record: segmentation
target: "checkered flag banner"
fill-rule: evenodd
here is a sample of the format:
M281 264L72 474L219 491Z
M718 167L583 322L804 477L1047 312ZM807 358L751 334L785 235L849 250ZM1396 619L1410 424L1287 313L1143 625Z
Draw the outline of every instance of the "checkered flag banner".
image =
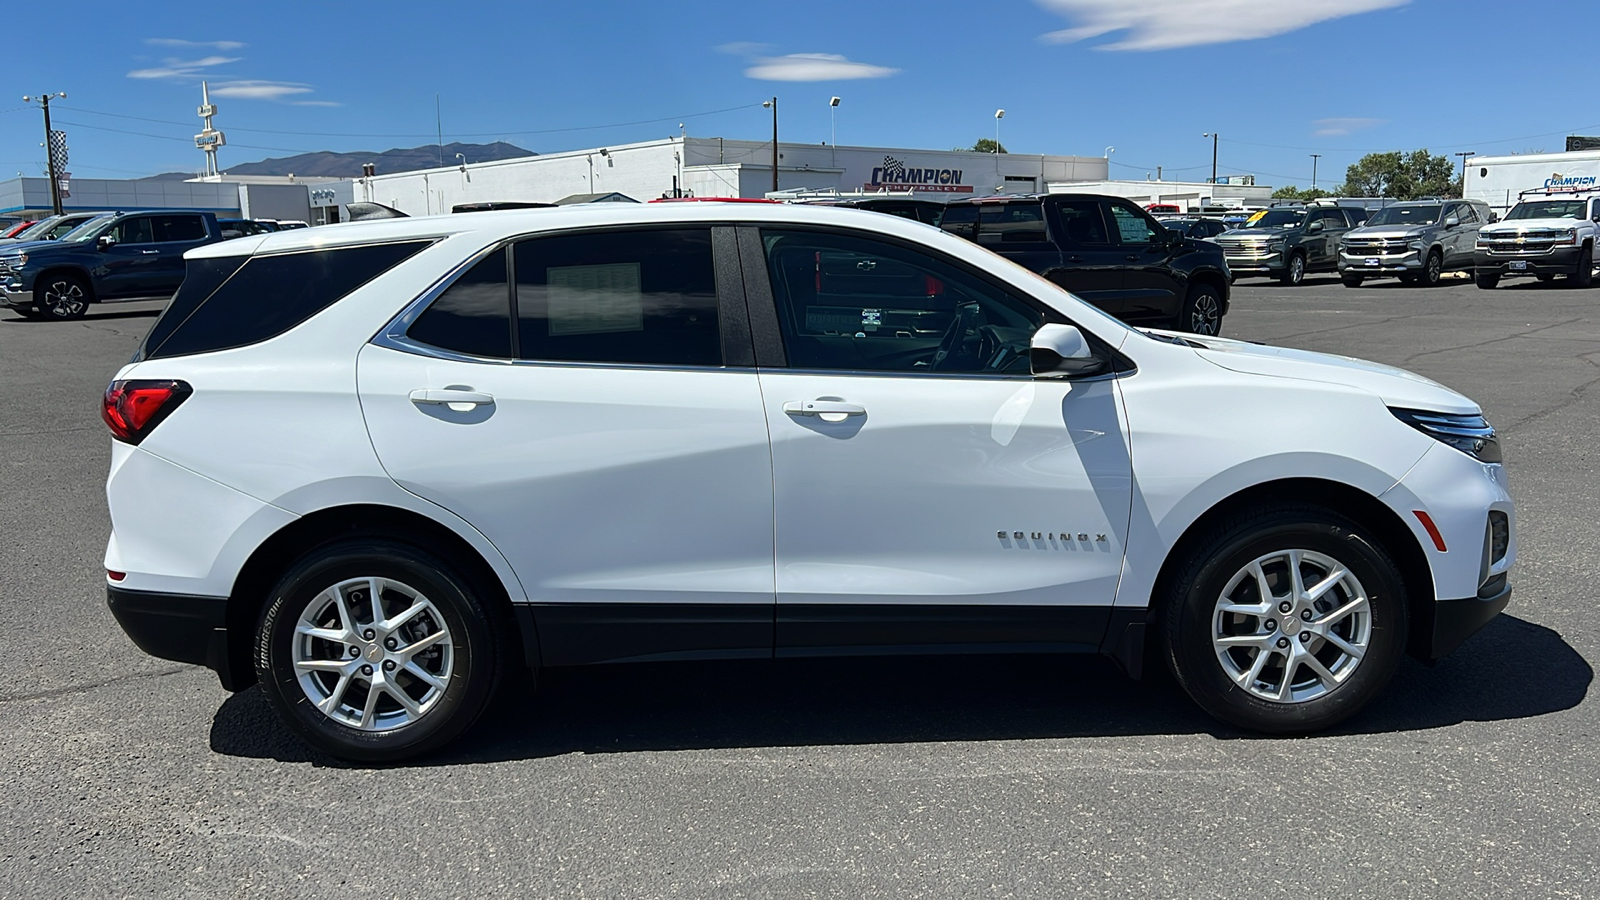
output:
M897 175L904 170L905 166L904 162L887 155L883 159L884 180L888 181L890 175Z
M51 130L49 141L49 152L55 171L60 172L65 170L68 163L68 149L66 132L58 130Z

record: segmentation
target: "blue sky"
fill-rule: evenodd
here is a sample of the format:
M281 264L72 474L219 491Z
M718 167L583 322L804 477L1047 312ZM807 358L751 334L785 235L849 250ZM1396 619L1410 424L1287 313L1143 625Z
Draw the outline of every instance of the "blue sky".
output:
M230 145L221 152L221 166L312 150L375 150L432 143L438 93L446 142L507 140L539 152L666 137L683 121L691 135L765 140L771 124L759 101L777 94L784 141L828 141L830 95L842 96L837 121L839 143L945 149L994 135L994 109L1005 108L1000 137L1011 152L1111 155L1113 177L1142 179L1162 165L1167 178L1202 179L1210 174L1211 142L1202 132L1220 132L1220 173L1256 173L1264 183L1310 185L1312 154L1320 152L1319 184L1330 187L1365 151L1419 148L1488 154L1561 149L1568 132L1600 134L1600 115L1581 88L1557 89L1584 67L1548 64L1547 55L1582 58L1594 0L947 0L892 4L813 0L804 4L652 3L305 3L284 0L270 4L212 4L201 16L182 4L101 5L43 27L67 49L61 62L8 66L0 76L0 178L42 172L42 119L20 96L48 90L69 93L52 107L57 126L69 132L72 171L79 177L127 177L200 168L202 156L192 146L201 77L209 80Z

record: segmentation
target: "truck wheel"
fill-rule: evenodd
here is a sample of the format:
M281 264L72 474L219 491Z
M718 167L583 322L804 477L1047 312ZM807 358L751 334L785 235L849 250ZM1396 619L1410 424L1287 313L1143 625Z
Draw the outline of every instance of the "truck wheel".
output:
M1442 278L1443 268L1442 253L1436 250L1430 253L1425 263L1421 279L1422 286L1431 287L1438 286Z
M70 273L61 273L47 278L35 288L35 305L45 319L67 320L81 318L85 313L93 291L81 276Z
M1581 254L1577 269L1570 278L1573 287L1583 289L1591 288L1593 281L1593 245L1585 247Z
M1306 261L1304 255L1296 253L1290 257L1286 271L1278 278L1284 286L1297 286L1303 283L1306 272Z
M1474 277L1475 282L1478 288L1487 290L1496 288L1500 280L1500 274L1477 272Z
M1320 507L1295 505L1248 511L1222 523L1216 534L1188 556L1164 598L1163 631L1167 661L1182 688L1211 715L1243 728L1272 733L1305 733L1330 726L1362 709L1387 683L1404 653L1408 624L1402 575L1380 543L1349 519Z
M1345 287L1354 288L1360 287L1363 283L1364 277L1358 274L1341 274L1341 281Z
M1185 331L1196 334L1216 336L1220 334L1223 315L1221 298L1216 289L1209 284L1196 284L1191 289L1181 308L1179 319L1174 330Z

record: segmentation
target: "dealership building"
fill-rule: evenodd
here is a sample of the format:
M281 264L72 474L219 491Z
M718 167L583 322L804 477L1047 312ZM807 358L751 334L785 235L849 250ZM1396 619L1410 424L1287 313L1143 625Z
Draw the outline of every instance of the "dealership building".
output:
M760 198L774 190L772 142L682 137L528 157L361 178L351 184L355 200L382 203L415 216L445 212L459 204L510 201L554 203L599 200L647 201L671 196ZM941 200L1006 193L1029 193L1047 190L1051 185L1106 180L1109 162L1103 157L1089 157L779 143L776 189L783 192L892 193Z

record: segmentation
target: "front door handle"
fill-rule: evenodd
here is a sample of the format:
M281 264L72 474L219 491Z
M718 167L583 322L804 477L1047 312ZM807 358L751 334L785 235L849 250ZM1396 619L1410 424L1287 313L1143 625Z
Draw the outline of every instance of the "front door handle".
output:
M493 405L494 399L490 394L466 390L452 389L431 389L429 390L415 390L409 393L409 399L415 404L443 404L460 411L483 405Z
M785 413L792 416L805 416L844 417L866 415L866 409L859 405L836 401L815 400L811 401L789 401L784 403L783 408Z
M140 250L141 254L146 255L159 255L161 251L153 250Z

